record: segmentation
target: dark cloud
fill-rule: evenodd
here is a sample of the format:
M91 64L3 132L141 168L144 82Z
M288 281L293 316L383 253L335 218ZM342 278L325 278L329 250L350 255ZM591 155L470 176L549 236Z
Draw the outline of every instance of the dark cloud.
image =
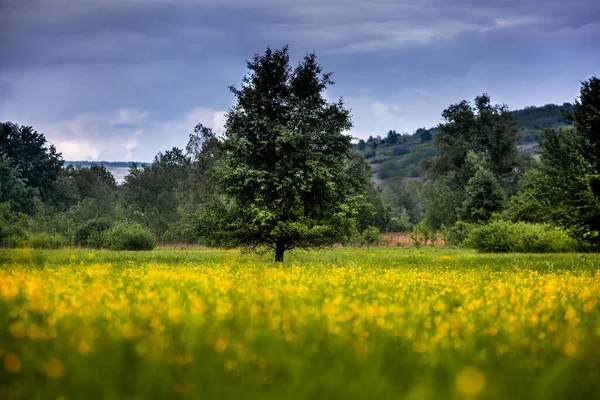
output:
M4 65L38 65L62 63L141 62L156 60L180 60L201 59L217 54L247 54L247 44L284 41L317 50L357 52L391 49L417 45L467 32L489 32L494 30L534 26L546 29L576 28L598 20L599 6L592 0L501 1L435 0L414 0L402 2L381 0L366 2L355 0L310 0L290 2L259 0L251 2L228 1L102 0L77 1L73 0L6 1L0 20L4 34L3 45L8 51L1 61Z
M418 127L435 125L444 106L485 92L513 107L550 102L570 101L576 96L579 82L597 71L600 60L596 45L600 36L600 3L596 0L407 0L299 0L291 2L272 0L0 0L0 117L45 126L55 140L71 152L106 157L112 151L116 160L133 153L147 160L172 142L181 144L187 137L185 123L193 127L195 118L208 118L214 126L233 100L226 86L239 84L244 72L244 61L268 45L278 47L289 42L294 60L309 51L316 51L326 70L334 71L335 86L327 93L334 98L342 94L353 109L357 137L389 130L412 131ZM125 122L114 118L125 110L132 113ZM103 134L114 139L110 143L94 137Z

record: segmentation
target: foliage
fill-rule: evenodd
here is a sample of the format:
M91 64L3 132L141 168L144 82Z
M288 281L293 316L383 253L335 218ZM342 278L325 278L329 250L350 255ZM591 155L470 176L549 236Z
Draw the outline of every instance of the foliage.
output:
M103 247L113 250L151 250L156 247L156 240L153 234L148 230L136 222L124 221L115 224L101 234Z
M563 105L549 104L540 107L530 106L520 110L516 110L512 112L519 125L519 130L532 129L539 127L557 127L570 124L568 116L572 113L574 109L572 104L568 103L564 103Z
M169 251L161 250L145 253L78 250L52 251L5 251L0 254L0 338L0 386L5 393L25 393L23 398L56 399L61 396L74 399L133 398L230 398L259 399L270 398L417 399L494 398L593 399L600 389L597 332L600 314L597 272L600 260L597 254L523 255L481 255L474 257L472 252L432 249L339 249L297 254L281 269L261 257L214 250Z
M567 230L576 238L587 241L593 245L600 246L600 134L600 79L594 77L582 83L580 96L575 103L575 111L572 120L573 128L561 129L557 132L551 129L545 129L542 133L540 161L536 171L527 180L520 195L513 202L511 214L520 219L545 219Z
M465 199L459 214L462 220L472 223L488 221L494 213L501 212L505 206L505 193L500 183L495 175L488 169L481 164L476 167L476 172L467 182L465 189Z
M8 203L13 211L31 214L34 209L34 199L37 193L35 189L27 186L19 170L13 167L9 158L0 151L0 203Z
M530 224L521 222L517 223L512 223L504 221L494 221L485 225L481 225L471 229L464 242L465 246L473 248L483 252L535 252L539 253L550 252L565 252L577 250L578 244L564 232L549 225L539 224Z
M386 231L389 232L410 232L413 226L409 219L408 213L403 209L399 217L391 217L388 223Z
M105 219L92 219L81 225L74 234L74 244L82 246L101 247L101 234L113 225L112 221Z
M140 168L134 163L131 167L122 191L122 204L130 218L148 227L155 235L159 242L163 234L168 230L170 225L179 221L180 217L178 210L181 198L179 193L187 177L187 169L190 161L180 149L174 148L163 153L159 152L156 156L153 163L148 167Z
M46 148L46 140L43 134L39 133L29 126L20 126L11 122L2 122L0 125L0 153L4 153L6 157L10 160L12 167L18 170L27 186L38 190L44 200L47 196L62 167L63 163L61 154L57 152L53 144Z
M380 243L382 239L381 233L379 229L375 227L371 226L370 226L363 231L361 235L361 241L365 243L369 246Z
M276 260L282 260L285 250L320 246L347 239L355 229L357 214L369 181L352 174L359 159L353 156L351 137L343 133L351 128L350 116L341 99L335 103L328 103L322 94L332 83L331 74L323 73L314 53L306 55L297 67L292 69L289 64L288 47L278 50L267 49L264 55L256 55L246 64L250 72L243 78L241 89L230 87L238 102L228 111L223 152L215 170L223 197L216 198L211 210L201 210L198 226L205 240L228 246L244 246L250 249L274 249Z
M410 237L416 247L420 247L421 245L434 244L438 237L436 231L431 228L423 221L418 224L414 225L411 233Z
M429 181L424 185L423 206L423 224L430 229L441 229L442 226L452 226L457 220L460 207L464 201L464 195L461 191L451 188L451 177L441 177L438 179Z
M381 190L377 188L375 184L371 183L367 189L366 200L359 212L357 220L357 227L359 232L362 232L370 226L374 226L380 230L385 230L390 220L390 210L384 203Z
M27 214L13 212L10 203L0 203L0 247L25 247L27 240L27 230L30 223L30 218Z
M81 199L94 198L101 198L108 197L109 201L115 201L114 194L117 187L115 179L111 172L107 170L105 166L97 164L92 164L89 168L78 166L74 167L70 165L62 171L62 175L71 182L76 187L76 191Z
M66 246L68 243L65 237L60 234L36 233L32 233L28 235L27 240L29 246L34 249L60 249Z
M402 135L396 140L389 141L387 136L383 138L371 138L367 141L360 139L356 146L358 151L371 161L383 164L387 162L395 166L395 170L390 168L385 173L386 178L382 182L404 176L417 177L424 176L419 169L420 163L426 158L435 157L438 152L432 141L435 137L438 128L419 128L411 135ZM531 106L521 110L516 110L507 112L517 121L518 133L518 143L533 145L539 141L541 129L545 127L563 127L571 124L567 116L573 112L573 105L566 103L562 105L549 104L541 107ZM373 171L375 177L379 177L379 170L375 167ZM532 151L537 154L537 149Z
M520 189L515 195L510 198L509 205L503 214L504 218L513 222L547 223L551 222L550 204L546 196L541 195L542 191L546 190L544 180L545 180L544 173L540 167L536 165L525 172L520 183Z
M467 238L472 230L479 225L462 221L457 221L455 224L448 228L444 229L444 233L446 242L451 245L456 246L461 246Z

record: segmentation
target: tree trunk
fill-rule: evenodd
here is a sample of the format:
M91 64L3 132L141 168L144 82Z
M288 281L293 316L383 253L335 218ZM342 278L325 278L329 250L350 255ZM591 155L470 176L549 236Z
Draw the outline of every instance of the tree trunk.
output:
M275 256L275 261L278 262L283 262L284 258L285 246L284 242L280 241L278 241L277 243L276 241Z

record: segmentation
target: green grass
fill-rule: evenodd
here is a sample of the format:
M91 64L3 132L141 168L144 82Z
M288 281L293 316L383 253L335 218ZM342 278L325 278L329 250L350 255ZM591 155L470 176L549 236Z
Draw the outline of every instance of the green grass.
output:
M195 398L338 399L431 399L600 398L600 256L596 254L483 254L445 248L377 248L340 248L315 252L293 251L279 265L272 262L272 255L242 254L238 251L160 249L149 252L123 252L76 249L54 250L0 250L0 398L73 399Z

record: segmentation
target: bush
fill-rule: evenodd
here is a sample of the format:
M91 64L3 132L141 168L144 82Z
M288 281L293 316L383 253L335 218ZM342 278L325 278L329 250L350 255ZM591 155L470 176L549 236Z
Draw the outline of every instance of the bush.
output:
M87 222L80 226L75 233L74 238L74 243L81 246L102 247L101 233L109 229L113 224L111 221L104 219L95 219Z
M425 245L429 244L434 245L438 237L436 232L430 228L423 221L413 226L413 228L410 237L416 247L420 247L421 245Z
M65 247L67 243L66 238L60 234L37 233L33 234L29 234L27 239L30 247L36 249L60 249Z
M371 226L370 226L364 230L362 234L362 242L367 244L369 246L373 244L378 244L382 239L381 233L379 229L375 227Z
M482 252L559 252L576 251L578 242L571 238L562 230L544 224L512 223L504 221L495 221L488 224L475 227L468 234L464 242L465 246L470 247Z
M21 235L11 235L6 237L5 237L0 240L0 246L10 248L25 248L28 246L26 237Z
M464 222L465 221L457 221L451 228L444 229L445 239L449 244L456 246L460 246L465 241L469 234L477 225Z
M103 247L113 250L151 250L156 247L156 240L154 235L149 230L134 222L120 222L105 231L101 234Z
M26 247L27 229L31 221L30 217L24 214L11 211L10 203L0 203L0 246L13 248Z

